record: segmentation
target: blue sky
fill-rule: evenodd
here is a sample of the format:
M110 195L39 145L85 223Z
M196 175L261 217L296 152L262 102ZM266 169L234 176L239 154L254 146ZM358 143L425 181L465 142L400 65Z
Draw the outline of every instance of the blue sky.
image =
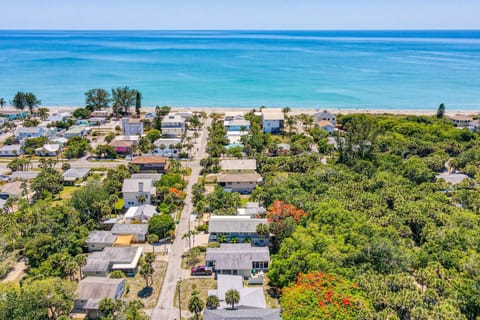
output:
M480 29L480 0L235 0L67 0L4 0L1 6L0 29Z

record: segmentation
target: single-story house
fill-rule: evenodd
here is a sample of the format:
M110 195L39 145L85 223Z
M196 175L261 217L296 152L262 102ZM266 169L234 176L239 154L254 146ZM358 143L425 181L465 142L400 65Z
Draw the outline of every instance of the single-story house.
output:
M217 177L217 181L226 191L244 193L251 193L255 187L263 182L261 175L255 172L250 173L222 173Z
M83 181L88 175L90 171L90 169L86 168L71 168L64 172L62 176L63 176L63 180L65 185L74 185L78 181Z
M44 146L35 149L35 155L40 156L55 156L59 154L61 150L60 145L58 144L45 144Z
M244 287L243 278L241 275L223 275L221 274L217 276L217 289L212 290L208 290L208 296L213 295L217 296L220 301L219 309L225 309L230 307L225 301L225 296L227 291L233 289L239 292L240 299L239 304L235 305L236 308L242 309L247 308L266 309L267 306L262 286L252 287Z
M264 108L266 109L262 109L262 122L263 132L266 133L271 133L275 134L277 133L281 133L284 127L284 115L281 109L268 109Z
M267 320L281 320L281 309L243 309L235 308L234 310L228 309L223 309L205 310L203 317L203 320Z
M112 247L116 240L117 240L117 236L112 234L110 231L91 231L86 241L86 243L88 247L88 251L91 252L96 251L100 251L107 247Z
M107 298L114 300L120 299L125 291L125 279L116 279L105 277L86 277L79 282L77 291L76 292L76 298L74 302L74 314L79 312L84 313L88 316L89 319L95 319L101 316L99 309L99 304L102 299Z
M83 276L101 276L106 277L111 271L119 270L123 272L128 276L134 276L138 269L138 264L143 252L143 247L107 247L102 251L93 252L88 256L86 265L82 268Z
M163 174L155 173L133 173L132 175L131 173L130 179L148 179L152 180L153 185L154 184L161 179L162 175Z
M473 122L473 118L468 116L460 115L455 115L453 116L447 116L448 119L452 121L455 126L463 127L467 127Z
M234 173L249 172L253 172L257 169L257 164L255 159L231 159L229 160L221 160L220 163L221 170L224 172Z
M88 125L91 126L98 126L106 124L107 122L106 118L100 117L90 117L88 120Z
M180 138L160 138L155 141L154 144L156 148L155 147L154 152L157 156L158 155L171 158L178 157L181 151L182 147L176 147L182 145L182 139Z
M314 115L315 122L324 121L330 122L335 128L336 125L336 116L330 112L326 110L321 111L317 110L317 111Z
M206 265L213 268L217 275L221 274L234 275L240 275L247 279L256 276L257 273L266 273L268 270L270 260L269 247L256 247L249 244L228 244L222 243L219 248L207 248L206 255Z
M96 117L107 118L111 116L112 115L112 111L108 110L95 110L97 111L93 111L90 115L90 117Z
M50 142L61 145L63 147L68 141L68 139L63 137L56 137L50 140L52 141Z
M36 138L47 135L47 130L43 127L21 127L16 130L16 137L20 140L31 138Z
M436 179L438 180L442 179L445 180L446 183L451 183L449 184L455 185L460 183L464 180L470 178L468 175L459 173L454 173L444 172L437 175L436 174Z
M23 154L23 149L22 151L21 145L5 145L0 148L0 156L7 157L11 157L18 156Z
M120 235L132 235L132 241L135 242L141 242L141 243L145 242L147 237L148 231L148 224L126 224L116 223L118 224L114 224L111 230L111 234L119 236Z
M114 147L116 153L125 155L126 154L130 154L133 146L137 143L136 142L131 140L114 140L110 142L110 146Z
M329 134L333 134L335 127L331 122L325 120L321 120L317 122L317 127L318 127L323 130L328 132Z
M167 160L165 157L157 156L140 156L132 159L130 163L131 165L138 166L138 167L140 171L149 172L165 173L168 169L168 165Z
M148 222L149 219L155 215L159 214L158 213L155 206L147 204L147 205L136 206L132 207L129 208L124 216L124 217L128 224L132 221Z
M23 119L27 117L29 114L29 112L28 111L10 110L2 110L0 114L1 116L6 118L10 121L19 119Z
M68 139L69 139L73 137L83 137L88 134L88 129L82 126L72 126L64 133L64 137Z
M48 122L63 122L72 117L72 114L68 112L63 112L59 113L56 113L52 115L50 115L47 119Z
M256 229L258 225L263 224L268 225L268 219L262 219L252 218L249 216L212 216L209 222L209 226L208 230L210 234L209 241L219 241L220 236L224 239L223 242L230 242L234 239L241 243L248 242L255 246L267 246L269 242L269 236L262 236L257 234Z
M154 198L156 194L156 190L151 179L125 179L123 182L122 191L124 202L124 208L129 208L133 206L139 206L143 204L152 204L152 198ZM143 201L139 201L141 197L144 197Z
M260 217L264 216L266 213L266 209L257 202L247 202L245 208L237 208L237 215L241 216Z
M11 197L12 198L17 199L21 198L24 192L24 188L22 186L23 181L14 181L6 184L0 187L0 199L5 199L5 200Z
M10 176L10 180L13 181L17 180L28 181L35 179L40 173L40 171L14 171Z

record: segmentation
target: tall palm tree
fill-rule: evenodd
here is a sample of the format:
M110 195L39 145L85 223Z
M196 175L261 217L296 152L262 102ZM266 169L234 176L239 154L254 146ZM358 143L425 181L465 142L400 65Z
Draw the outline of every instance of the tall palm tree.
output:
M82 267L86 265L87 259L85 255L80 254L76 256L75 255L75 259L78 266L79 267L80 279L82 279Z
M33 114L33 109L39 105L41 104L41 100L37 99L37 98L33 93L29 92L27 93L25 93L25 99L26 105L29 109L30 113Z
M269 229L268 225L264 224L265 223L261 223L256 226L256 233L260 236L264 238L265 238L270 235Z
M91 111L100 110L104 108L108 108L109 106L109 102L111 101L109 92L103 89L91 89L85 93L85 101L86 109L88 109Z
M199 298L197 294L193 294L189 301L188 306L189 311L195 314L195 320L198 320L199 318L199 314L201 313L205 306L204 302Z
M2 109L4 108L6 104L6 100L4 98L0 98L0 108Z
M149 234L147 237L147 242L151 244L152 246L152 250L154 254L155 252L155 248L154 243L156 243L160 240L159 239L158 235L154 234Z
M240 302L240 298L239 293L238 291L234 289L229 289L225 294L225 301L228 305L232 305L231 306L232 311L234 309L234 305L239 303Z

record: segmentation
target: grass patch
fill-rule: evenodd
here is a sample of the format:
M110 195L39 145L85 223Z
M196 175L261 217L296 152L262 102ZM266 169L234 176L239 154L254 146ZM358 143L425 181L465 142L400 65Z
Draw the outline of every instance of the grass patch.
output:
M177 286L180 285L181 307L182 310L188 310L188 303L191 297L193 290L199 291L199 296L201 300L205 302L207 298L208 294L208 290L215 289L216 287L216 281L212 278L202 278L200 279L190 279L182 280L177 282ZM178 288L175 292L174 302L174 306L178 307Z
M184 269L190 270L193 266L200 265L205 265L206 263L206 252L200 252L196 258L196 262L195 263L191 263L194 261L188 258L188 253L190 252L186 252L185 255L186 257L182 259L181 263L181 267Z
M60 192L60 196L61 200L66 200L71 199L73 192L79 189L78 187L72 186L64 186L64 189Z
M250 196L246 195L241 195L240 198L240 207L246 207L247 203L250 202Z
M163 283L167 267L167 262L163 261L159 261L158 257L154 263L154 270L153 283L150 288L145 288L145 281L143 277L138 273L137 273L135 277L126 277L126 285L129 290L123 297L129 300L138 299L144 303L145 309L149 309L154 308L158 300Z

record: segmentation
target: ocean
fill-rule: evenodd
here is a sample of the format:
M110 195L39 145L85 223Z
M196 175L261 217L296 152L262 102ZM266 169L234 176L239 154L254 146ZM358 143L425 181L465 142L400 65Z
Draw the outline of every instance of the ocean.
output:
M480 31L0 31L0 96L10 101L17 91L32 91L47 106L80 106L84 104L84 92L93 88L110 88L127 85L142 92L144 106L162 105L202 107L255 107L264 106L319 108L434 110L441 103L445 103L448 110L480 110Z

